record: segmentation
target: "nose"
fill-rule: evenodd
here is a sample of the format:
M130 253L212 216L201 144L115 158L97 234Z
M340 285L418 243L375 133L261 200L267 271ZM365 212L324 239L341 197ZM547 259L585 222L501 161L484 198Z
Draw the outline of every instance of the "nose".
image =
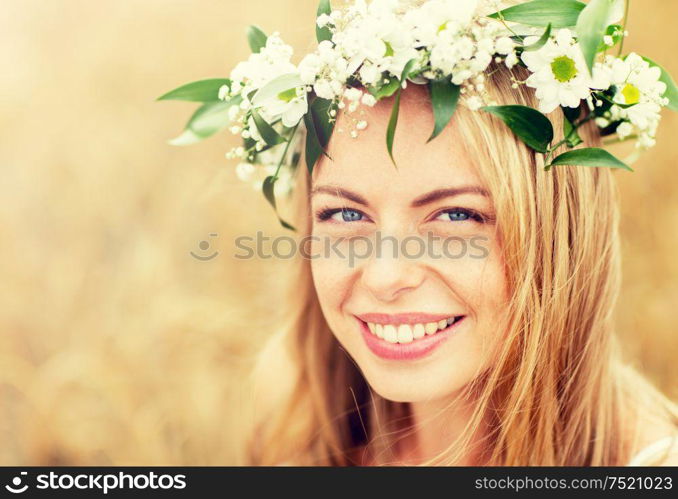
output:
M395 302L403 295L421 286L425 279L425 270L416 259L409 259L404 255L387 252L380 255L373 255L363 266L361 277L361 284L378 300L382 302Z

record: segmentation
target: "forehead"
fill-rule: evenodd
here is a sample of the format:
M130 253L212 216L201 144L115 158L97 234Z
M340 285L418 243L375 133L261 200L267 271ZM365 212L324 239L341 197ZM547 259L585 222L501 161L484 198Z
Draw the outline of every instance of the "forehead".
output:
M313 171L312 180L313 185L336 185L355 189L372 196L380 194L390 197L397 195L412 197L429 190L460 185L481 185L473 160L463 146L463 135L453 119L438 137L427 143L434 127L434 119L426 87L409 83L407 88L402 92L398 124L395 135L393 153L397 166L394 166L388 154L386 143L386 135L394 98L382 99L373 108L363 105L353 114L340 113L328 149L331 160L324 156ZM350 132L361 119L367 121L368 125L355 139L350 136Z

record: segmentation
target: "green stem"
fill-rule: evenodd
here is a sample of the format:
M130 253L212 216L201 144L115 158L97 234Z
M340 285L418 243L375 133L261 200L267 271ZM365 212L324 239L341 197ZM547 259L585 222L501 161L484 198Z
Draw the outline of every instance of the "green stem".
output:
M618 56L621 56L623 50L624 42L626 37L625 35L627 27L629 13L630 5L630 1L632 0L625 0L625 11L623 23L623 27L622 40L621 40L619 49Z
M603 140L603 144L606 145L610 145L617 144L629 141L629 140L633 140L638 138L638 136L634 134L635 135L630 135L626 137L623 139L618 139L620 138L613 139Z
M593 120L595 117L595 115L592 111L588 116L584 118L575 125L574 130L576 130L589 121Z
M298 127L301 120L293 128L290 137L287 142L283 153L280 159L275 173L274 178L278 179L278 175L284 161L285 157L286 157L291 143L296 133Z
M565 144L566 144L568 139L566 138L557 143L553 146L549 148L545 158L545 163L547 163L546 170L548 170L550 166L549 164L554 152L560 147Z

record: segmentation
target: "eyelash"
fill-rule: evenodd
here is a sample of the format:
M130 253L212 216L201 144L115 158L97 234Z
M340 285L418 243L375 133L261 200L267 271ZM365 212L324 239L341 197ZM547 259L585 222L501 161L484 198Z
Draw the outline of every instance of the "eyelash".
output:
M434 221L439 217L444 214L453 213L462 213L468 215L468 220L463 221L473 221L481 224L485 223L489 221L489 217L475 210L470 209L466 208L456 207L454 208L450 208L437 212L433 218ZM448 220L451 222L453 220Z
M350 212L355 212L366 218L370 218L359 210L348 208L341 208L337 209L333 208L329 208L327 209L323 209L317 212L317 219L320 221L327 221L334 215L345 211ZM338 222L340 223L352 223L350 222L344 222ZM364 221L363 219L358 221Z
M468 220L461 220L465 222L470 220L482 224L491 221L490 218L474 210L458 207L438 211L433 217L431 221L435 221L440 216L447 213L462 213L468 215ZM328 221L333 216L338 213L345 212L354 212L358 213L363 217L369 219L369 217L359 210L348 208L329 208L320 210L317 212L316 216L319 221ZM353 223L351 222L343 221L338 223ZM365 220L358 220L355 222L360 222Z

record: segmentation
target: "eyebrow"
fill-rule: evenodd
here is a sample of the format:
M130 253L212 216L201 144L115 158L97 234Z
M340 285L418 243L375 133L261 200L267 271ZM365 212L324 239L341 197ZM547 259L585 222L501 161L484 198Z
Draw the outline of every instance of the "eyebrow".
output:
M415 199L411 204L412 207L420 207L445 198L458 196L464 194L474 194L486 197L489 197L489 193L481 187L477 186L462 186L453 188L445 188L434 190ZM347 199L364 206L369 206L368 201L360 195L347 189L336 186L322 185L312 189L311 196L322 193L331 195Z
M311 197L317 194L323 193L339 197L348 199L356 203L360 204L364 206L370 206L366 199L358 194L346 189L340 187L327 185L325 186L318 186L312 189L311 193Z
M412 202L412 207L420 207L445 198L458 196L464 194L474 194L489 198L489 193L481 187L477 186L461 186L459 187L438 189L419 197Z

